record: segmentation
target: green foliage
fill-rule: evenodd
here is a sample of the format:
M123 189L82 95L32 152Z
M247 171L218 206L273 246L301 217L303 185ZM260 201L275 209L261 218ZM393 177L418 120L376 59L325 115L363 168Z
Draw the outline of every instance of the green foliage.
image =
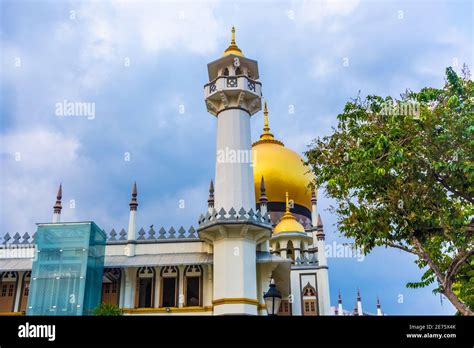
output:
M359 98L346 103L343 113L338 115L338 125L331 136L315 140L307 153L308 163L315 174L317 187L325 185L328 196L336 200L338 204L333 210L337 215L339 229L345 236L353 238L358 246L369 252L376 246L386 246L395 247L418 255L417 266L427 269L420 282L406 284L414 288L426 286L437 280L439 287L435 290L445 293L451 291L451 284L460 273L472 270L472 265L465 263L465 255L473 252L472 229L467 228L474 214L474 88L466 66L461 77L450 67L446 69L446 83L442 89L424 88L418 92L406 91L398 101L390 97L368 96L363 100ZM453 266L460 258L465 267Z
M99 306L94 309L93 314L93 315L98 316L119 316L123 314L122 310L117 306L113 304L105 303L101 303Z

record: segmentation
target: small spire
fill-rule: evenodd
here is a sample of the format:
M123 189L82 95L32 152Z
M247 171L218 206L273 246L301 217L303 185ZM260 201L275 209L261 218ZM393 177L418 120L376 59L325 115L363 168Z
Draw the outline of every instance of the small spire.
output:
M260 203L266 203L268 200L266 195L266 191L264 179L263 174L261 178L260 191Z
M358 287L357 292L357 301L360 302L361 301L360 290Z
M60 183L59 189L58 189L56 201L54 207L54 214L60 214L62 209L61 201L62 199L62 183Z
M209 189L208 206L209 208L213 208L214 206L214 187L212 179L211 178Z
M378 295L377 298L377 308L379 308L380 310L381 307Z
M340 289L338 289L338 304L341 304L342 303L342 299Z
M130 204L130 210L136 211L137 209L138 204L137 201L137 186L135 181L134 184L132 188L132 192Z
M286 205L285 212L288 213L290 212L289 205L289 198L288 191L286 191Z
M318 214L317 223L317 228L323 228L323 224L322 219L320 215L321 214Z
M316 192L317 191L313 188L311 192L311 202L314 206L317 203Z

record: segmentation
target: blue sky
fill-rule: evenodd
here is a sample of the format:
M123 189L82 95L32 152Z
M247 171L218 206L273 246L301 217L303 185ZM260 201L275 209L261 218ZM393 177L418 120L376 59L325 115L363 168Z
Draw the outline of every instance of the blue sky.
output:
M346 101L360 93L397 96L407 88L417 90L425 86L441 87L445 68L453 65L458 71L464 62L473 67L473 6L471 1L327 1L209 1L177 2L163 1L109 2L9 1L1 0L1 87L0 99L1 233L34 232L36 222L50 221L58 183L63 182L63 221L94 220L107 231L127 227L130 192L133 181L137 180L139 195L138 226L191 226L206 208L208 182L214 175L216 120L206 110L203 100L203 86L207 81L207 63L219 57L229 43L231 26L236 25L237 42L247 57L258 60L263 90L269 104L272 132L289 147L301 153L314 138L329 134ZM375 297L379 295L384 311L389 314L450 314L455 311L448 301L431 294L431 289L406 289L405 282L418 280L421 274L411 256L400 251L379 248L359 262L353 258L329 258L332 303L337 302L337 290L341 289L345 308L352 310L359 286L365 309L375 313ZM64 101L95 103L95 118L55 116L55 104ZM326 210L332 202L320 192L319 207L325 226L328 243L345 241L338 233L335 218ZM252 118L252 138L257 139L262 127L261 112ZM130 153L130 161L124 161L125 153ZM184 208L179 207L180 200L184 200Z

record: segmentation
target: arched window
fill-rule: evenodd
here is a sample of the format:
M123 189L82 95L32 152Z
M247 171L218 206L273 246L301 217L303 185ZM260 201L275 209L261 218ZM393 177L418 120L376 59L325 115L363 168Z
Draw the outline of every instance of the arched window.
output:
M201 265L190 265L185 268L185 306L202 306L202 275L203 273Z
M0 274L0 312L14 312L14 306L16 290L18 279L18 272L7 271Z
M30 282L31 278L31 271L28 271L23 274L22 289L21 294L19 307L19 311L23 311L22 312L26 311L29 293Z
M106 303L113 304L118 306L119 304L120 293L121 275L121 269L117 268L105 268L103 276L102 293L102 303Z
M225 68L223 72L224 77L225 76L229 76L229 69L227 68Z
M248 68L247 73L248 77L252 79L253 79L253 74L251 70L249 69Z
M235 70L235 75L242 75L242 71L240 67L237 67Z
M138 269L137 274L136 288L135 299L135 307L142 308L153 308L154 306L155 271L153 267L143 267Z
M278 254L279 256L280 254L280 244L278 241L275 245L275 248L274 253Z
M177 307L178 287L178 281L179 271L176 266L166 266L161 269L160 277L161 275L161 307Z
M292 259L293 261L295 260L294 247L292 242L290 239L287 244L287 248L286 255L287 253L287 258Z
M308 282L305 287L304 287L302 292L303 298L303 315L306 316L311 316L318 315L317 301L316 292L315 288Z

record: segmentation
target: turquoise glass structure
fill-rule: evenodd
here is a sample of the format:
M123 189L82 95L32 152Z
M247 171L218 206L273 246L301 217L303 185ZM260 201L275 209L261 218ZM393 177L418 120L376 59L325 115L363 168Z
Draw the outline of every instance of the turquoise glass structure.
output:
M100 304L106 240L106 234L93 222L73 222L71 223L51 223L37 224L38 227L35 238L36 255L33 264L30 285L30 290L26 314L31 315L63 316L80 315L91 315L93 310Z

